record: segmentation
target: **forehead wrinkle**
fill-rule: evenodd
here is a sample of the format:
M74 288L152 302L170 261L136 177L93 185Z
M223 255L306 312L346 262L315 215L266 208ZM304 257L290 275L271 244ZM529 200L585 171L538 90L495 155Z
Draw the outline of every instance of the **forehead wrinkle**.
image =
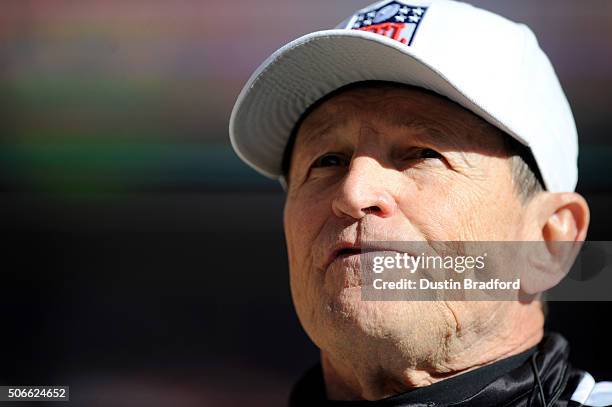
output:
M426 113L415 111L397 106L394 108L390 109L386 120L390 126L412 130L416 136L421 135L424 141L431 141L444 146L454 147L459 149L482 144L482 136L487 134L485 125L470 113L466 112L456 112L460 114L446 111L446 109L433 108L438 112L430 117L426 116L431 110ZM452 115L452 120L444 119L448 114Z
M347 109L346 106L337 106L335 105L322 105L305 118L298 132L300 134L301 144L310 144L320 138L330 134L332 130L349 126L352 121L359 117L359 113L353 109Z
M367 116L375 115L379 120L383 116L382 112L396 111L403 98L405 100L407 95L394 95L398 88L382 89L366 89L353 90L341 93L326 101L313 110L303 120L300 131L301 133L305 133L301 138L306 142L318 135L320 135L337 127L341 127L347 125L350 120L362 120Z
M389 126L408 130L413 138L418 141L435 143L444 146L449 146L460 147L463 137L451 128L437 121L424 119L420 117L408 114L391 114L387 122Z
M357 92L349 92L338 95L319 106L305 118L300 130L302 142L310 144L318 137L325 135L337 128L349 125L351 121L363 122L368 121L367 125L379 123L383 126L397 127L409 130L415 141L430 142L445 146L461 148L475 143L479 144L479 136L483 135L483 124L473 117L471 113L462 109L456 111L446 104L453 103L445 100L445 105L441 105L438 97L426 94L410 92L397 95L395 89L381 92L373 89ZM449 122L443 118L447 115L451 115L455 118Z
M420 89L389 88L381 90L375 89L367 89L359 94L360 102L359 106L364 109L364 114L375 114L385 122L392 126L412 129L420 133L434 137L439 141L445 142L455 145L464 145L468 143L478 143L478 136L488 132L484 129L491 126L473 113L442 96L426 92ZM444 120L448 116L453 120Z

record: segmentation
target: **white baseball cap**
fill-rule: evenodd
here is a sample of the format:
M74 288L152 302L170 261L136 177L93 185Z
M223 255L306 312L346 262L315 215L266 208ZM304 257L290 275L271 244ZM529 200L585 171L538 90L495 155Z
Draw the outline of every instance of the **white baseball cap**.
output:
M530 148L549 192L573 191L577 181L577 133L571 109L550 61L540 48L533 32L526 26L465 3L448 0L419 1L385 0L360 10L334 29L314 32L301 37L283 46L264 61L247 82L237 99L230 118L229 130L232 146L240 158L262 174L282 181L282 160L291 132L303 113L320 98L339 88L352 83L370 80L392 81L428 89L455 101Z

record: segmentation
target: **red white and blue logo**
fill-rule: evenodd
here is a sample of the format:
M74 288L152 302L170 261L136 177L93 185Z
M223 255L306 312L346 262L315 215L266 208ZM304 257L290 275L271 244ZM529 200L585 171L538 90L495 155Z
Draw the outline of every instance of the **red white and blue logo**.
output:
M367 31L386 36L409 46L412 42L417 29L427 11L427 7L407 5L401 2L392 0L380 3L369 9L362 10L351 18L346 28Z

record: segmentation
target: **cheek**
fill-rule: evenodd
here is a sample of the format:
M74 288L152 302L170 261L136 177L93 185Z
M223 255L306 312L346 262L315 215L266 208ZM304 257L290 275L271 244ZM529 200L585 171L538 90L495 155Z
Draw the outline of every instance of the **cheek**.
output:
M461 237L462 240L487 240L491 241L502 240L511 240L519 224L518 218L521 212L521 207L513 191L509 189L493 186L490 189L482 191L463 200L464 210L462 214L462 229L468 233Z
M312 202L296 198L294 199L288 198L284 211L284 226L287 242L291 249L295 249L301 252L306 251L307 247L304 247L304 243L311 241L322 220L322 208L316 206L316 202Z
M429 174L422 176L418 174L414 176L406 183L407 187L399 194L398 206L402 213L424 239L434 241L458 240L465 220L466 213L469 214L471 209L469 207L473 205L466 197L461 185L457 185L458 181L445 171L441 171L433 176Z
M324 199L314 199L314 197L302 194L288 197L285 205L284 216L284 226L291 274L293 279L299 279L304 277L313 266L312 249L314 243L322 227L329 216L330 211L329 206Z
M466 204L459 198L450 194L443 194L444 198L432 199L428 197L424 199L415 198L405 206L409 214L410 221L420 232L425 239L431 241L447 241L460 240L465 231L466 225L471 223L470 219L466 219L466 216L470 216L469 212L465 214Z
M322 199L306 199L302 196L288 196L285 206L284 215L284 224L289 264L291 296L299 319L309 335L313 335L318 330L317 316L321 301L321 291L323 284L323 275L315 269L315 260L313 256L313 244L319 235L322 228L329 216L330 210L325 205Z
M415 181L415 188L409 193L405 194L400 205L401 210L411 222L427 240L438 241L503 240L511 226L515 221L515 214L519 212L516 206L517 201L511 186L505 188L506 183L502 179L497 182L489 182L490 180L473 180L458 174L442 173L437 177Z

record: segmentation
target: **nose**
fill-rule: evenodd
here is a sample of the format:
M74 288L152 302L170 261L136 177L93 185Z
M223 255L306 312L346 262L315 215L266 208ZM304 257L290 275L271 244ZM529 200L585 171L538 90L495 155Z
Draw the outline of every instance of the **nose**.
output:
M397 209L397 202L389 191L392 175L390 170L383 167L375 158L364 156L359 156L353 158L343 181L340 185L337 193L332 202L332 212L339 217L350 217L359 220L367 214L373 214L382 217L391 217Z

